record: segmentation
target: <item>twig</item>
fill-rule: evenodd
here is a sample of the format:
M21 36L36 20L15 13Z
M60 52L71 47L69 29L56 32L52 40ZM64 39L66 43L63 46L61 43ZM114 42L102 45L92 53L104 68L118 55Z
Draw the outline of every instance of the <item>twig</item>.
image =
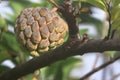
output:
M108 69L109 69L109 75L112 76L114 75L114 66L112 65L110 65ZM111 60L113 57L113 56L109 56Z
M95 60L93 65L92 70L94 70L95 69L99 58L99 54L96 54ZM85 80L90 80L90 77L89 77Z
M104 3L106 6L108 14L108 20L109 26L107 38L106 36L105 39L110 39L111 33L111 26L112 28L111 19L111 13L110 6L111 0L107 3L108 2L104 2Z
M109 68L105 67L102 72L102 80L106 80L107 73L108 71L108 69ZM106 52L103 52L103 62L105 63L109 61L110 59L110 57L106 55Z
M119 73L115 75L114 75L111 80L116 80L116 78L120 76L120 73Z
M90 76L96 72L102 69L111 64L117 60L120 59L120 56L119 56L115 58L114 58L111 60L100 66L96 68L84 76L79 79L79 80L83 80Z
M81 2L79 2L78 5L78 10L75 15L76 16L78 16L81 12L81 8L82 10L81 6ZM77 8L76 7L76 9L77 9Z
M110 5L108 3L108 9L109 19L108 17L109 25L108 36L107 35L108 39L110 38L111 28L112 27L111 22L111 16Z
M113 39L114 37L114 35L116 31L116 29L112 30L110 39Z
M96 58L93 66L93 71L96 67L97 63L100 56L99 54L96 54Z

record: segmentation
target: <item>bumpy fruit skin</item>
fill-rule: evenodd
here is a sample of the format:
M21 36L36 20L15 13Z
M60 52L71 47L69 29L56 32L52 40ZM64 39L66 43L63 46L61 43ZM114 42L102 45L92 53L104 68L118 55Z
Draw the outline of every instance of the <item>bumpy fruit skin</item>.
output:
M38 7L36 8L27 8L23 10L17 18L16 20L15 27L15 32L17 36L17 39L20 41L22 45L26 47L26 48L31 54L31 55L35 56L39 56L39 54L55 48L59 45L63 43L64 41L64 37L66 33L68 30L68 26L64 20L60 18L58 14L57 13L50 10L46 8L42 8Z

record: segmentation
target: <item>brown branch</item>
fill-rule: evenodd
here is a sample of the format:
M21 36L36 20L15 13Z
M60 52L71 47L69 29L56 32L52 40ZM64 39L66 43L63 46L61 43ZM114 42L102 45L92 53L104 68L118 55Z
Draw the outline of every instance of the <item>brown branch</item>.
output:
M111 30L112 26L111 21L111 11L110 6L111 0L107 3L106 1L103 1L106 7L108 14L108 21L109 25L108 34L105 38L106 39L110 39L111 37L111 33L112 35Z
M66 43L60 47L52 51L42 54L41 55L41 56L35 58L21 65L19 65L16 67L10 70L5 72L2 74L0 74L0 79L5 80L15 80L21 77L34 72L36 70L40 68L42 68L46 66L48 66L53 63L60 60L63 60L71 56L78 55L83 55L84 53L93 52L99 52L115 50L120 50L120 40L115 40L116 39L112 40L90 40L86 43L81 43L81 41L76 41L71 47L67 46L67 47L65 46L71 43L70 41L70 43ZM111 62L115 61L113 60L115 59L111 60Z
M90 76L96 72L102 69L111 64L117 60L120 59L120 56L119 56L115 58L114 58L111 60L96 68L84 76L79 79L79 80L83 80Z
M110 36L111 32L111 26L112 28L111 21L111 13L110 8L110 4L108 4L108 9L107 9L109 17L108 19L109 25L108 34L107 38L110 39L110 38L111 34Z

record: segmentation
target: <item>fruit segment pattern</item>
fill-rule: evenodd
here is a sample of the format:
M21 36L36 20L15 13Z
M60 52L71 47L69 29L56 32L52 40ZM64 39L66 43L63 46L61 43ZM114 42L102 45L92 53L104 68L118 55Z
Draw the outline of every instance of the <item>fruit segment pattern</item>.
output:
M61 18L60 17L56 12L46 8L36 7L38 8L27 8L22 11L21 12L19 16L18 16L16 20L15 31L17 39L21 42L21 43L31 54L31 55L35 56L39 56L39 54L40 54L47 51L54 49L59 45L60 45L64 42L64 38L66 34L66 33L68 30L68 26L66 22Z

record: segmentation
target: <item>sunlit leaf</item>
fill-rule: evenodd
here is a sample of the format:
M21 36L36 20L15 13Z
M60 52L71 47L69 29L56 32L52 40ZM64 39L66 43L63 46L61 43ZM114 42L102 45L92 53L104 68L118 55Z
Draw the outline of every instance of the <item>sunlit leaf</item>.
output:
M1 30L7 31L8 27L7 28L7 24L4 18L0 15L0 30L3 29Z
M64 39L65 42L68 40L69 34L67 31L65 38Z
M20 48L19 47L18 42L17 42L14 34L10 32L5 32L7 33L3 33L2 40L1 41L1 45L5 48L7 49L5 50L9 50L15 52L20 52Z
M71 70L75 68L75 64L80 63L78 64L82 64L82 60L79 58L69 57L71 58L66 59L64 62L63 67L63 71L64 75L62 76L64 76L64 80L69 80L69 74L71 71Z
M83 35L83 34L87 33L88 29L81 29L83 30L79 30L79 34Z
M14 14L6 13L6 16L8 16L7 20L6 18L7 23L13 26L15 25L15 21L16 17Z
M120 18L120 6L119 5L114 7L113 5L113 8L111 10L111 19L114 20L118 18L119 16Z
M120 27L120 22L119 24L120 18L116 18L118 19L113 20L112 25L112 29L118 29L116 28Z
M120 39L120 25L116 30L115 35L114 33L114 38L119 39Z
M19 3L15 1L11 1L10 3L10 7L11 6L15 13L15 15L18 15L21 11L22 9L23 11L23 7L22 4Z
M120 0L111 0L113 4L113 6L117 6L120 5Z
M79 0L82 2L86 2L91 4L95 6L104 10L105 11L106 11L106 7L103 1L101 0Z

